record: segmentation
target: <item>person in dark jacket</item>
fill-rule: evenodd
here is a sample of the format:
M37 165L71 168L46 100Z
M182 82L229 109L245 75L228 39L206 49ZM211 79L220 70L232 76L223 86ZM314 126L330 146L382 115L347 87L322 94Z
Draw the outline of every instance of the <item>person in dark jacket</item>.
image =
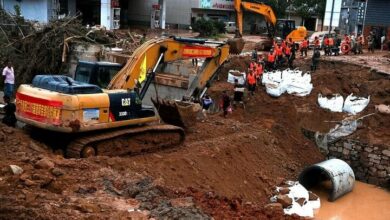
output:
M2 123L6 124L6 125L11 127L15 127L17 121L15 116L16 108L15 104L11 102L11 101L10 97L6 96L4 96L3 99L6 104L4 108L5 114L4 118L2 119Z
M223 112L224 112L223 116L226 117L228 113L228 109L230 108L231 101L229 96L226 91L223 91L222 98L222 104Z
M313 71L317 70L317 67L319 63L320 57L320 52L318 48L315 48L313 54L312 60L311 71Z

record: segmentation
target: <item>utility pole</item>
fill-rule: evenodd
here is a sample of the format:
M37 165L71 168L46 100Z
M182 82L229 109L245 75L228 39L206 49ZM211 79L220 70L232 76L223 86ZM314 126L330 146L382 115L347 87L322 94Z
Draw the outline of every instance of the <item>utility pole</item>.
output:
M333 17L334 9L335 0L333 0L332 3L331 15L330 19L329 34L331 34L332 26Z

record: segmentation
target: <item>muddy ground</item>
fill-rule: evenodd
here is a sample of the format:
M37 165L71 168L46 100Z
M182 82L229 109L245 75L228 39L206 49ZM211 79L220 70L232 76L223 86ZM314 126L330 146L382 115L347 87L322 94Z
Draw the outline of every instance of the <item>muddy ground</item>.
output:
M274 186L286 179L296 179L300 172L306 166L324 160L314 143L303 135L301 128L325 132L348 115L340 113L333 113L319 108L316 100L319 93L340 93L345 96L353 92L359 95L371 95L370 105L360 116L375 112L374 104L390 104L390 82L384 76L364 67L342 63L337 61L327 62L323 61L317 72L312 74L314 89L308 97L298 97L287 95L277 98L273 98L266 94L263 87L259 87L254 96L246 96L246 109L237 108L225 119L218 113L211 114L206 120L197 122L187 133L186 142L177 147L143 155L118 157L98 157L86 159L66 159L61 156L54 155L46 145L30 138L24 130L0 127L0 219L74 219L78 218L93 219L179 219L211 219L279 219L298 218L284 216L278 211L265 209ZM355 135L373 141L387 143L390 124L390 116L376 114L365 119L363 125ZM228 69L245 68L250 59L236 57L222 68L220 77L208 91L217 102L223 90L227 90L232 95L233 86L225 82ZM309 60L298 59L295 64L302 70L309 70ZM19 174L12 174L9 165L16 165L22 168L23 172Z

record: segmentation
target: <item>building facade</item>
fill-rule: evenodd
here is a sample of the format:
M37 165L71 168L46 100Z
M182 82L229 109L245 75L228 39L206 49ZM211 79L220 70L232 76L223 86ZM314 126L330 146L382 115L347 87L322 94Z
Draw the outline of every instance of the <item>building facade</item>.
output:
M366 14L364 21L364 35L367 36L372 32L375 36L375 44L378 48L380 45L380 38L385 35L387 42L390 38L390 2L387 0L367 0Z

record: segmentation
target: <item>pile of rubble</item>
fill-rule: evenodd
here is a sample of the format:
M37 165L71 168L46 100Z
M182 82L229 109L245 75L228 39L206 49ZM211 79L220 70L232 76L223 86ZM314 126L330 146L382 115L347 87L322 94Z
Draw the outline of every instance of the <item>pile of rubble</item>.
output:
M60 20L52 21L45 25L38 25L23 19L22 17L12 16L0 8L0 40L0 64L4 64L8 60L12 60L15 70L17 84L30 83L33 77L38 74L56 74L66 72L67 64L66 66L67 57L72 43L85 44L96 44L113 47L121 47L125 52L130 53L138 47L140 39L135 37L131 34L125 33L126 34L112 32L101 29L89 29L81 24L80 16L66 17Z

